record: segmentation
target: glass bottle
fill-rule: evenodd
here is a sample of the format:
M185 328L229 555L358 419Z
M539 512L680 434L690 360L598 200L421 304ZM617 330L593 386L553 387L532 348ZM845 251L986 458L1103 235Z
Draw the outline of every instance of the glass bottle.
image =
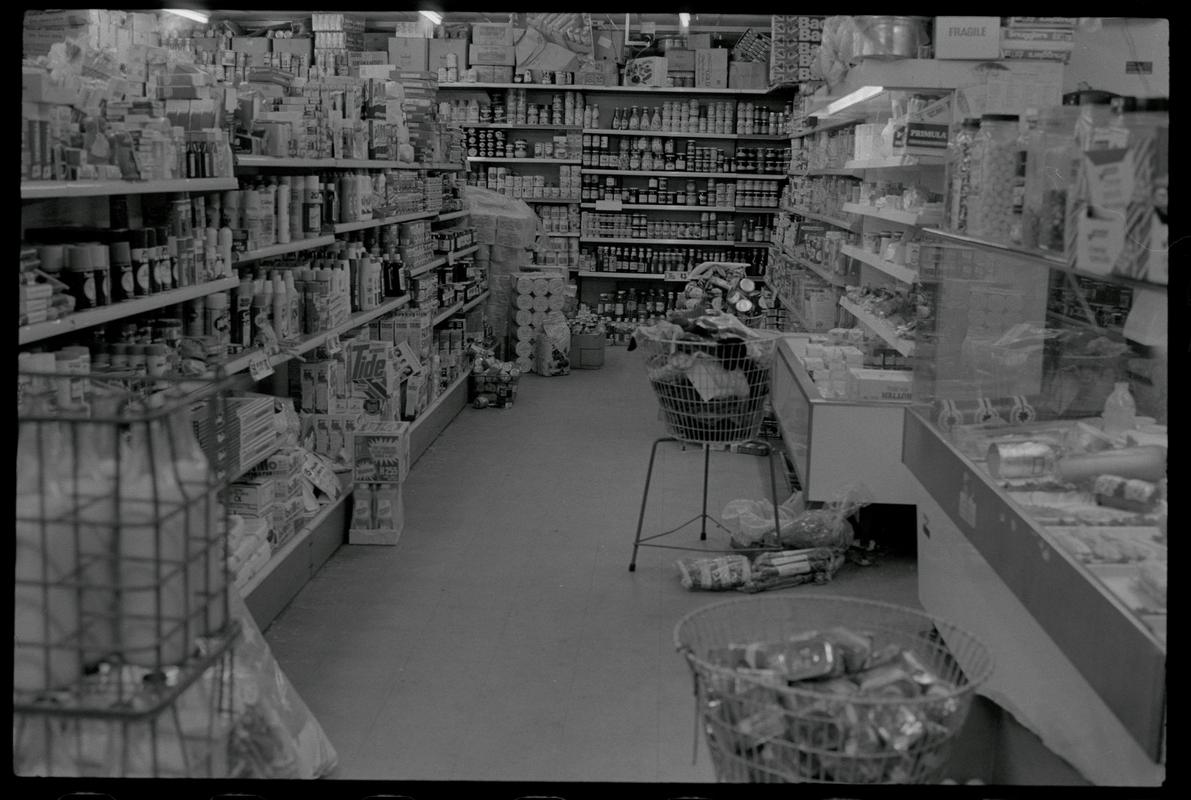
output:
M628 130L641 130L641 119L638 106L632 106L628 122Z
M1009 236L1009 241L1018 245L1022 244L1024 238L1023 223L1025 188L1028 165L1029 144L1037 127L1038 115L1036 109L1026 109L1025 123L1020 129L1014 147L1014 169L1011 187L1011 202Z

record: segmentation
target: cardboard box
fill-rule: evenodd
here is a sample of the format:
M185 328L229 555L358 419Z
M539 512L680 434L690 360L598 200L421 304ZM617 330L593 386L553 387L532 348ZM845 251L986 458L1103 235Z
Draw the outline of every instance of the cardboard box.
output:
M479 45L512 46L514 42L513 26L509 23L472 23L472 44Z
M253 56L264 56L271 52L271 45L273 40L263 37L252 37L234 36L232 39L232 51L248 53Z
M388 421L384 422L366 422L355 430L355 461L353 475L356 482L372 483L399 484L408 476L410 465L409 433L411 424L407 422Z
M761 62L734 62L729 65L729 88L738 89L766 89L768 85L768 64Z
M584 65L576 74L576 84L581 85L613 86L617 85L619 74L617 62L610 60L598 60Z
M1000 56L1000 17L939 16L935 18L934 43L935 59L976 60L997 60Z
M728 50L722 48L710 49L696 49L696 87L715 88L727 88L728 82Z
M594 32L594 54L596 60L605 60L617 63L623 61L624 35L622 30L605 29Z
M470 44L468 54L468 63L471 65L514 66L516 62L515 49L512 45L484 45Z
M447 58L448 54L454 53L458 60L457 67L461 72L468 68L468 41L461 39L429 39L429 57L428 68L432 71L448 67Z
M363 46L365 50L387 50L388 46L388 39L395 37L394 33L386 31L380 32L365 32L363 35Z
M403 486L399 485L357 485L353 493L352 504L352 521L349 528L348 543L352 545L396 545L404 529L404 513Z
M707 49L711 48L711 34L707 33L701 34L689 34L687 37L687 49L692 50Z
M666 55L668 70L680 72L691 72L695 70L695 51L687 49L668 49Z
M295 56L304 56L309 59L313 56L313 38L295 38L293 39L276 39L272 40L272 52L277 53L288 53ZM384 49L383 43L380 48L367 48L370 49Z
M424 38L400 37L388 38L389 63L402 70L426 71L428 64L429 40Z
M886 400L903 401L912 399L913 372L903 370L888 370L851 367L847 381L847 393L849 398L859 400Z
M626 63L624 82L626 86L646 86L665 87L667 83L668 62L666 57L645 57L630 60Z
M512 82L513 76L514 68L509 66L471 65L476 71L478 82Z

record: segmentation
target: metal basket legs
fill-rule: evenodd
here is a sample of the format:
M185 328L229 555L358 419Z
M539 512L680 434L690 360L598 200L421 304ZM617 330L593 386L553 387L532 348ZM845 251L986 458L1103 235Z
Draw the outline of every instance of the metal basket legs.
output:
M673 529L643 537L642 530L657 449L664 442L677 442L684 445L698 443L686 442L674 437L663 437L655 440L652 446L629 571L635 571L637 554L640 547L652 547L683 550L695 550L707 552L734 552L729 550L714 551L701 547L691 547L654 543L653 540L675 533L698 521L700 525L700 541L707 540L707 522L710 521L721 530L728 531L718 520L707 513L710 451L712 446L702 442L703 457L702 504L700 514ZM777 481L773 460L778 451L765 441L755 441L749 443L764 446L769 467L774 518L773 547L779 544L779 523Z

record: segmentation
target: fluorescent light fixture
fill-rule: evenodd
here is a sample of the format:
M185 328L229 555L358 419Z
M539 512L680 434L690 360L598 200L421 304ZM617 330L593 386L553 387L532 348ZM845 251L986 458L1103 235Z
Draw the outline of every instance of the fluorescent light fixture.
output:
M689 28L691 17L690 13L686 12L679 12L678 15L681 28Z
M443 19L441 14L435 11L427 10L419 10L419 14L429 20L432 24L437 25L441 24Z
M165 12L194 21L204 25L208 23L210 18L208 14L206 13L190 9L164 9Z
M856 104L863 102L882 93L885 88L881 86L862 86L854 91L830 103L821 111L810 114L820 119L828 117Z

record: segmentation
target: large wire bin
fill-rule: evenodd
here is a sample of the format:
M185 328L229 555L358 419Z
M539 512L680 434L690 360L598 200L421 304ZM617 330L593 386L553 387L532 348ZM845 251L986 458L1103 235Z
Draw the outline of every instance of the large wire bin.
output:
M772 332L754 331L755 337L746 341L724 342L653 338L647 332L638 330L638 344L644 354L647 374L658 401L667 434L679 440L703 444L744 442L757 437L765 414L765 402L769 396L774 349L779 336Z
M237 625L228 609L226 513L217 496L221 484L196 436L196 428L223 417L227 383L161 376L130 378L99 374L19 374L14 652L14 763L20 775L199 776L216 774L215 747L229 707L219 673L226 672Z
M940 780L955 736L969 712L973 693L989 678L994 665L986 646L962 629L927 614L889 604L842 597L797 594L746 598L712 604L689 613L675 626L675 644L692 669L697 705L696 725L702 729L719 782L933 783ZM717 658L716 649L759 642L783 642L801 634L826 631L838 625L871 638L873 654L889 648L907 650L939 680L921 691L846 692L828 678L787 683L762 670L742 670L727 666Z

